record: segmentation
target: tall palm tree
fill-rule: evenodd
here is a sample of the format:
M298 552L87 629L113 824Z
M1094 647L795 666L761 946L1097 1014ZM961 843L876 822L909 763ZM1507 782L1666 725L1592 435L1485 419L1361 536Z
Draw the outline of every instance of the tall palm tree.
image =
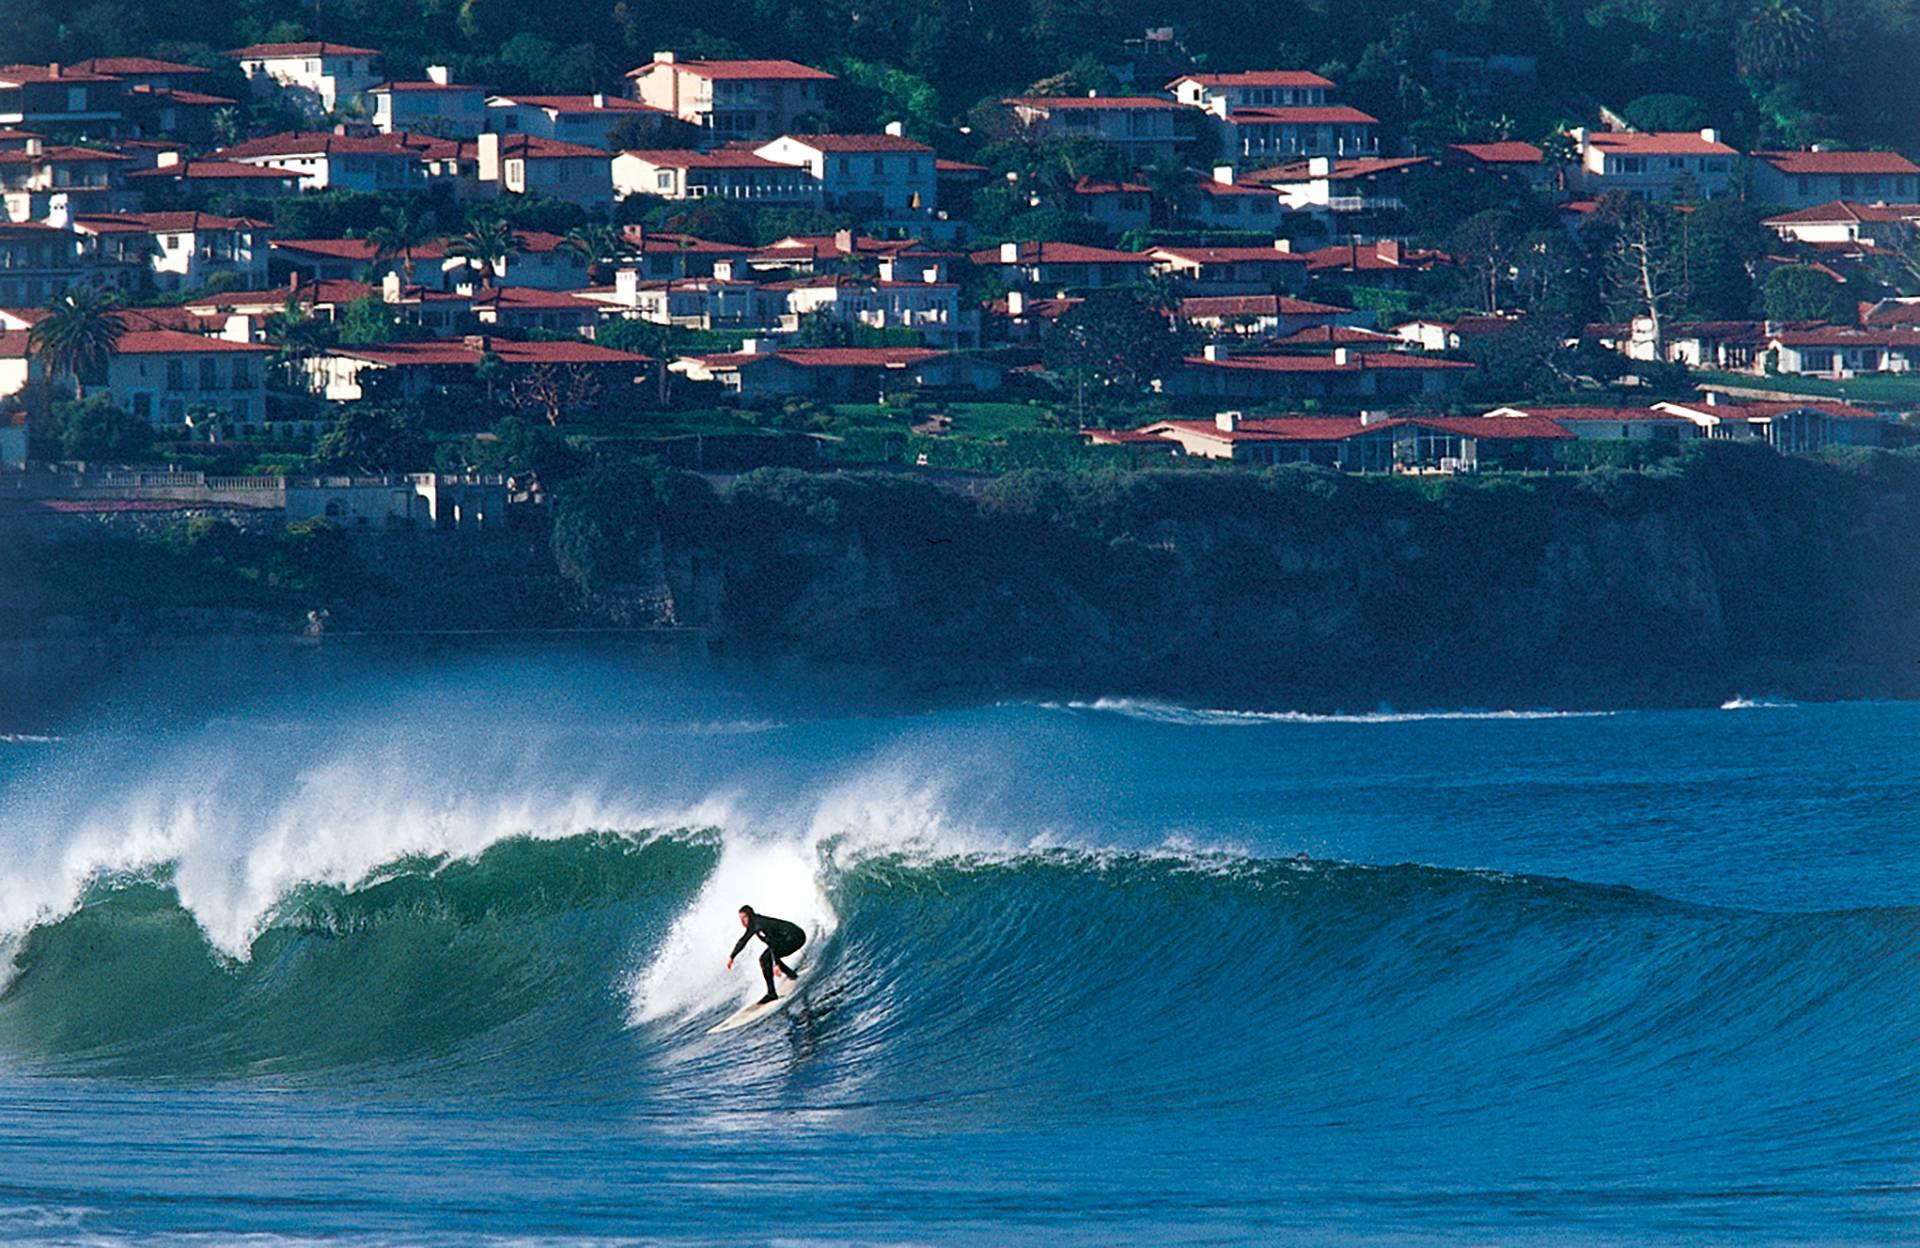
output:
M582 260L588 266L589 280L598 283L605 282L605 270L628 249L626 237L619 227L601 222L577 227L569 231L559 245L559 249Z
M92 287L72 287L49 301L46 316L29 328L28 347L33 356L41 360L50 377L63 374L72 378L75 400L83 396L83 378L100 375L111 358L124 327L115 313L115 298Z
M1197 207L1201 194L1194 175L1179 161L1164 161L1143 169L1141 176L1149 191L1154 223L1161 228L1169 228Z
M1814 52L1819 36L1817 20L1794 0L1763 0L1736 34L1736 50L1741 72L1767 77L1786 77L1805 67Z
M506 219L495 213L477 213L470 218L466 230L449 240L447 251L449 257L467 260L471 266L479 268L490 284L510 258L523 251L518 236Z
M376 260L384 261L400 257L406 283L410 286L414 283L415 269L414 252L438 237L438 222L431 211L418 209L409 202L387 206L382 213L383 224L368 232L367 239L374 244Z

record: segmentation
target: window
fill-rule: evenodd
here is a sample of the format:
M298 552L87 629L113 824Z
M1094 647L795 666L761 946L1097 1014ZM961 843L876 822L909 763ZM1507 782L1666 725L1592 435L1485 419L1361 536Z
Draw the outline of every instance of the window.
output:
M662 190L672 190L674 183L673 172L663 169L656 174L656 188Z
M1843 197L1850 196L1856 193L1856 179L1851 176L1842 176L1839 181L1840 193Z
M248 389L253 387L256 383L252 360L245 356L238 356L233 360L232 373L232 384L235 389Z
M174 235L165 235L163 238L163 249L170 251L179 250L182 245L182 236Z
M181 390L187 387L185 362L177 357L166 360L166 388L170 390Z
M150 420L152 411L152 396L145 392L137 392L132 397L132 414L140 418Z
M85 112L87 107L86 89L82 87L69 87L68 92L68 102L67 109L71 112Z
M199 385L201 389L213 389L218 387L217 360L210 356L204 356L199 361Z

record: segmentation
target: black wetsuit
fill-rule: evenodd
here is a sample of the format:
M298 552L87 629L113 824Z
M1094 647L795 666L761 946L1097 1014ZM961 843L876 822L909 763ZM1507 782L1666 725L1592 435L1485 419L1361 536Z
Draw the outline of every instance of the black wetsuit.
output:
M806 935L803 929L794 923L762 914L753 914L746 930L733 948L730 959L737 958L750 939L757 935L768 945L759 958L769 997L777 995L774 986L773 971L776 964L790 979L794 977L794 970L781 959L799 950L805 943Z

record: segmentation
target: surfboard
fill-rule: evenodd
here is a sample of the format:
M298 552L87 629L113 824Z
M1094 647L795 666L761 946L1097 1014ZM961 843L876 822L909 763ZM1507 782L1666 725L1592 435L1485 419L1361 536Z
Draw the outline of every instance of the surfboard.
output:
M733 1031L746 1027L780 1011L795 998L799 990L798 977L804 968L796 966L794 979L779 979L775 982L782 990L781 994L775 1001L762 1003L757 999L738 1010L719 1023L708 1029L707 1034L714 1035Z

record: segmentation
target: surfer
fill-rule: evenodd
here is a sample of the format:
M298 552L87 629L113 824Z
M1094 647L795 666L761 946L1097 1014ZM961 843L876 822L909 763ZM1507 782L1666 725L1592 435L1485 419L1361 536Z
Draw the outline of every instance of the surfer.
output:
M760 1003L769 1003L779 999L773 983L776 969L790 980L795 978L795 971L782 960L799 950L805 942L806 934L800 926L786 920L758 914L748 904L739 907L739 917L745 931L734 947L727 961L727 968L731 971L735 959L753 936L758 935L767 946L760 956L760 964L768 991Z

